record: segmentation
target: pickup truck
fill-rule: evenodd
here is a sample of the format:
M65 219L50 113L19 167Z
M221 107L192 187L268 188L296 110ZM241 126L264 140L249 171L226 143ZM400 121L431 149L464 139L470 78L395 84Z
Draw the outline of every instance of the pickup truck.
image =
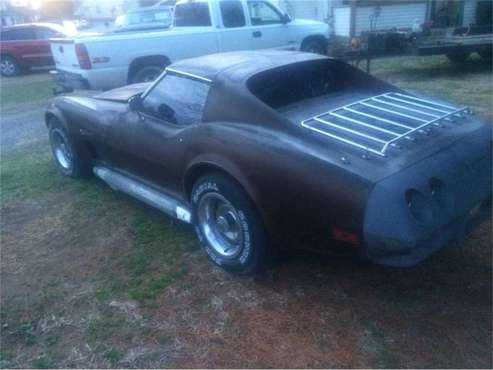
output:
M175 6L172 27L166 30L157 30L146 32L102 35L89 37L51 40L51 48L57 70L52 72L55 80L64 90L83 89L91 89L106 90L132 83L152 81L170 64L180 60L219 52L273 48L291 50L299 50L321 54L325 53L329 31L328 24L310 20L292 19L269 0L179 0Z

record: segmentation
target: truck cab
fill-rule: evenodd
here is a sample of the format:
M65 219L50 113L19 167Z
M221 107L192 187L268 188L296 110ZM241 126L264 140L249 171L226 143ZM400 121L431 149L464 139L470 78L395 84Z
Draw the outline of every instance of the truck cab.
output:
M161 73L164 68L175 61L220 52L274 48L290 50L301 50L318 53L325 53L328 34L328 25L318 21L292 19L269 0L181 0L176 3L173 18L173 25L169 29L135 33L113 34L68 40L52 40L52 50L57 69L56 78L58 83L67 88L109 89L132 83L152 81Z

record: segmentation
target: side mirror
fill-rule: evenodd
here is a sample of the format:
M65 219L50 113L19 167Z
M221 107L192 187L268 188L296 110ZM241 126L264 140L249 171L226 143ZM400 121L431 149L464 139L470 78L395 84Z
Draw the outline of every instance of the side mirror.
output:
M132 97L131 97L128 103L130 111L140 111L142 108L142 99L141 95L136 95Z
M287 14L283 14L281 18L282 23L285 24L290 23L291 21L291 17Z

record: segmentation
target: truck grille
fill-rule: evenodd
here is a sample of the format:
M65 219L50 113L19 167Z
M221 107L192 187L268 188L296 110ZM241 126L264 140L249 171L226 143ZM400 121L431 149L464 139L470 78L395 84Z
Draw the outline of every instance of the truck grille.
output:
M465 118L470 112L468 107L459 108L412 96L399 93L386 93L384 94L361 100L352 103L315 116L301 122L301 126L315 132L332 138L371 153L384 157L388 154L389 148L400 148L403 140L415 140L416 135L427 134L432 127L441 127L445 124L454 122Z

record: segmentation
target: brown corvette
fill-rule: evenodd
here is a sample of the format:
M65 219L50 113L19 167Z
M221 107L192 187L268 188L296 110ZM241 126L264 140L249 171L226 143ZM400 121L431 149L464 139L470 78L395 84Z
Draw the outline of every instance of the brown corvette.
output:
M114 188L137 198L183 221L194 224L197 235L209 257L223 268L240 273L250 273L259 269L273 254L291 247L303 247L323 251L335 245L342 245L377 263L396 266L411 266L453 240L462 237L491 213L491 125L480 121L467 108L407 93L337 60L311 54L277 51L220 54L182 61L172 65L153 83L132 85L103 93L94 97L57 97L48 108L46 117L55 163L62 174L74 177L96 175Z

